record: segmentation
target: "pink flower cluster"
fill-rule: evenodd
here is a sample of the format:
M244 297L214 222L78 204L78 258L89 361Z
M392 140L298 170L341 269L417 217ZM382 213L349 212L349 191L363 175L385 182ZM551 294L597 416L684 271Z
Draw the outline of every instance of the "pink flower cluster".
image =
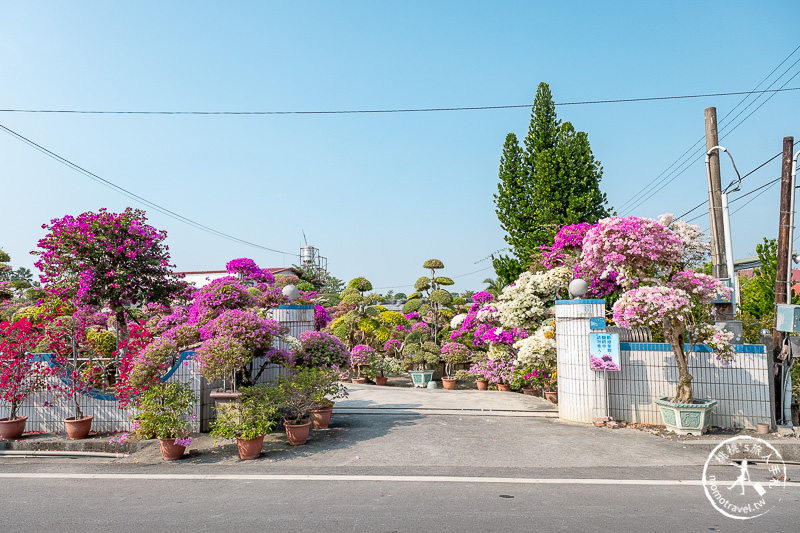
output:
M692 308L692 303L688 294L681 289L664 286L643 286L624 293L614 305L613 310L614 321L620 326L630 328L641 326L651 326L660 325L664 319L675 320L685 323Z
M557 233L551 246L541 245L542 257L541 264L548 268L552 268L562 265L568 254L576 254L580 252L586 234L592 226L590 223L579 223L581 224L567 225L563 226Z

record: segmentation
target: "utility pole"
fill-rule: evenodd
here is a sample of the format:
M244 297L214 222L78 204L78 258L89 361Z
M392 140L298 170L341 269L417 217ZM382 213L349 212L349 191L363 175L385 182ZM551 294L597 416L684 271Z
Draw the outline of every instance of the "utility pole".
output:
M777 330L777 304L787 303L787 297L790 293L789 271L790 267L789 252L791 245L789 241L792 205L792 199L794 195L794 186L792 173L793 159L792 151L794 146L793 137L784 137L782 159L778 236L776 264L775 299L775 321L773 326L772 347L772 360L781 370L775 377L775 396L776 414L780 413L778 419L779 423L791 423L791 413L787 408L791 399L791 393L787 394L785 381L789 370L786 364L786 355L782 353L784 333ZM789 417L787 422L787 409L789 413Z
M735 291L734 272L728 272L726 253L725 225L723 217L720 166L720 149L712 149L718 146L718 137L716 111L716 107L707 107L705 111L706 148L708 161L707 171L709 198L710 228L711 240L712 276L717 279L729 278L733 290ZM734 319L734 307L732 303L715 304L718 319Z
M728 278L731 273L727 272L724 243L724 227L722 209L720 167L719 150L714 150L709 156L709 176L708 180L711 244L712 274L716 279ZM716 107L707 107L705 112L706 152L718 145Z
M783 146L778 233L775 291L775 304L785 304L790 293L789 272L789 249L791 245L789 241L791 209L791 198L794 193L794 184L792 180L792 166L794 141L792 137L784 137ZM773 329L773 354L777 358L781 351L783 339L783 333ZM774 325L777 329L777 312Z

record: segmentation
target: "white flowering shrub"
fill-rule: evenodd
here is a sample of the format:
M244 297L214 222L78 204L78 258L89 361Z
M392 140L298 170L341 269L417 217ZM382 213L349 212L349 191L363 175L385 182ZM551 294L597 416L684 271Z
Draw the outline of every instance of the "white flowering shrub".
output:
M546 368L555 365L556 355L555 326L553 321L551 320L544 323L534 332L526 338L516 341L513 346L517 351L517 359L522 365Z
M496 305L497 310L500 316L500 323L506 328L522 328L528 331L536 331L544 320L552 315L551 306L558 290L566 288L575 275L569 268L561 266L541 273L524 272L513 285L505 288Z

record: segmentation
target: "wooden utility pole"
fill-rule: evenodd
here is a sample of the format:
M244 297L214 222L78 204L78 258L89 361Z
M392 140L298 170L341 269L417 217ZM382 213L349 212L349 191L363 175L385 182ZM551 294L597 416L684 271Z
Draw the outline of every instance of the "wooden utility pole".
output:
M724 241L724 229L722 208L721 191L720 163L719 150L714 150L709 157L709 181L708 185L709 195L712 271L712 276L718 279L731 277L732 273L728 273L725 254ZM707 107L705 113L706 151L718 145L716 107Z
M787 296L790 290L788 279L789 267L789 248L791 244L789 240L791 197L794 193L794 185L791 178L794 141L792 137L784 137L783 145L778 234L775 291L775 304L787 304ZM783 333L773 329L773 352L776 358L782 348ZM775 327L777 327L777 313L776 315Z

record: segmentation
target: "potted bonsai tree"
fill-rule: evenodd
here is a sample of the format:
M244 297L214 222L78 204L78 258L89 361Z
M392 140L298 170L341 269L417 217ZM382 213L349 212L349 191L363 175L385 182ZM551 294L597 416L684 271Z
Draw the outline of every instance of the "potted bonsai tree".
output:
M442 379L443 389L454 390L457 380L455 373L456 365L470 363L471 356L471 352L468 347L463 344L456 342L448 342L443 345L441 349L441 359L445 364L445 375Z
M717 355L717 359L725 361L733 357L734 351L730 343L733 335L714 325L712 300L729 292L719 281L692 268L700 263L709 248L699 228L663 214L658 221L634 217L612 217L603 219L586 232L578 272L591 281L591 286L597 288L609 287L623 292L613 307L614 322L623 327L654 326L663 327L664 335L671 347L678 368L678 384L674 397L656 398L666 426L677 433L703 432L710 422L710 414L716 400L694 398L687 358L696 343L706 343ZM695 415L681 416L681 411L693 411ZM691 345L687 351L685 343L691 337ZM688 421L696 422L689 426L683 424Z
M404 344L403 351L405 367L408 369L412 379L413 386L422 388L427 387L428 383L432 380L434 369L439 363L441 350L437 344L431 341L427 341L419 344L407 341Z
M362 376L362 373L366 368L371 367L376 358L376 351L370 346L362 344L358 344L351 349L350 354L350 365L355 374L351 381L354 383L365 383L367 378Z
M193 411L198 398L187 383L180 382L169 382L150 386L137 398L136 405L138 412L137 418L132 425L131 430L138 436L154 436L159 439L162 456L167 461L180 459L184 455L185 449L192 443L191 432L194 428L192 422L196 418Z
M217 438L226 439L236 439L239 456L243 460L255 459L260 456L265 435L271 433L278 420L278 410L269 387L260 384L252 387L245 387L241 389L241 396L235 401L230 403L227 409L217 410L217 419L212 423L211 435Z

